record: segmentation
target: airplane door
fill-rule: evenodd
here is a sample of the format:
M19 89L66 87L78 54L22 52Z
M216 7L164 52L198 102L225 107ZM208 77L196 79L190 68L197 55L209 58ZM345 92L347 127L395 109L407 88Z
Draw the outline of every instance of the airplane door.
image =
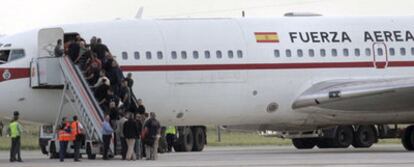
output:
M47 28L39 30L38 35L38 57L43 57L54 56L54 49L57 43L57 39L61 39L63 43L64 32L62 28Z
M388 65L388 54L387 47L385 43L374 43L373 46L373 59L374 67L378 69L382 69L387 67Z

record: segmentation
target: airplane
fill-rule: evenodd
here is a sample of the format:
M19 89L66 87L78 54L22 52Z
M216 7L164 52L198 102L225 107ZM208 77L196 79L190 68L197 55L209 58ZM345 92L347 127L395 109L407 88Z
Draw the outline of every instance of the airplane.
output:
M79 34L86 40L94 36L101 38L115 56L124 73L132 73L135 82L133 90L138 98L144 99L147 110L156 112L162 125L173 125L178 127L180 139L178 151L202 151L206 142L205 125L225 125L224 128L262 131L269 135L292 139L293 144L297 149L326 148L346 148L351 145L357 148L367 148L384 138L401 138L402 143L408 151L414 150L414 126L410 125L414 122L413 102L414 84L413 72L414 60L414 27L410 24L413 17L407 16L357 17L297 16L289 14L285 17L269 18L221 18L147 19L121 20L52 26L6 36L0 40L0 76L1 116L8 116L14 110L21 111L22 119L50 124L54 123L62 92L62 88L35 89L30 86L31 79L30 62L39 57L54 57L53 53L38 54L44 51L53 48L57 39L67 40ZM72 112L70 106L64 106L66 113ZM48 45L44 45L41 41L49 41Z

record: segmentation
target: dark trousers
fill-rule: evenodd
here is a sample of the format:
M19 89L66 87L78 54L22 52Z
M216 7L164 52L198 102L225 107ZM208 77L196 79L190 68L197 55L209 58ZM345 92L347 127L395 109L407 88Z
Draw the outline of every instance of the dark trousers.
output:
M168 147L168 152L172 152L172 148L174 144L175 139L175 135L173 134L167 134L166 137L167 142L168 146L167 149Z
M103 159L108 159L108 153L110 145L111 137L113 136L109 135L103 135L103 143L104 141L103 145L104 143L103 148Z
M83 142L79 140L75 140L73 141L74 147L74 160L77 161L79 160L80 156L80 150L81 142Z
M60 161L64 161L65 155L67 150L68 142L69 141L60 141L59 144L60 142L59 155Z
M121 151L122 159L125 160L126 158L127 150L128 148L126 140L124 137L122 137L120 138L121 142Z
M10 161L17 161L15 160L21 161L20 147L21 145L20 140L20 136L18 136L14 138L11 138L11 142L10 157ZM17 155L17 159L16 157Z

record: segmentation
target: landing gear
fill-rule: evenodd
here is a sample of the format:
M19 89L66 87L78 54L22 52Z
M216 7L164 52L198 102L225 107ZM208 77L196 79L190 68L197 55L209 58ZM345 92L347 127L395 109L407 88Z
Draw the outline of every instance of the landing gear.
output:
M327 135L325 136L324 136L316 138L296 138L292 139L292 142L294 146L298 149L312 149L315 145L319 148L347 148L353 143L354 137L354 130L353 126L348 125L350 126L338 126L334 128L329 129L325 129L323 134Z
M347 148L352 144L354 135L354 130L352 126L338 126L334 137L332 140L333 148Z
M412 126L408 126L404 131L402 137L401 135L401 140L403 145L405 149L409 151L413 151L414 149L414 125L410 125Z
M194 142L193 134L191 128L189 127L180 127L179 129L178 127L179 136L176 143L175 143L174 147L175 151L180 152L188 152L192 150Z
M294 146L298 149L312 149L318 142L318 138L295 138L297 139L292 139L292 142Z
M196 151L198 152L203 150L206 143L206 132L204 127L196 127L192 128L194 138L194 142L193 146L192 151Z
M175 144L174 145L174 150L177 152L183 152L198 151L202 151L206 142L206 138L205 127L197 126L193 126L195 127L177 127L178 133L178 138Z
M358 148L368 148L378 141L377 133L375 127L372 125L362 125L358 127L354 134L354 139L352 145L353 147Z

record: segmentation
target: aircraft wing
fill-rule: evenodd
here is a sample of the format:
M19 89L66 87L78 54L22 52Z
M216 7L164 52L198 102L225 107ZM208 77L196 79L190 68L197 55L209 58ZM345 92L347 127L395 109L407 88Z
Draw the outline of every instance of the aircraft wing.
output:
M393 79L374 79L352 80L338 80L326 81L315 84L308 89L295 100L292 106L293 109L303 109L309 107L318 107L324 109L337 110L351 112L391 112L414 111L414 78L395 78Z

